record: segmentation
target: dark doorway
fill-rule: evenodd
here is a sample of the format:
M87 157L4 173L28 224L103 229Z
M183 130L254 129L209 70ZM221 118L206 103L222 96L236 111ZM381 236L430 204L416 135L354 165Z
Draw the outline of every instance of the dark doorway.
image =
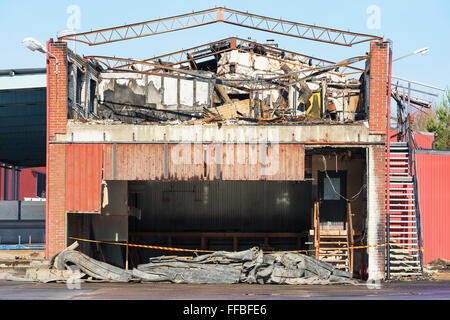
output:
M346 222L346 200L339 195L346 197L346 188L347 190L346 179L347 171L327 171L328 177L324 171L319 171L318 179L320 206L320 222L323 223L340 224Z

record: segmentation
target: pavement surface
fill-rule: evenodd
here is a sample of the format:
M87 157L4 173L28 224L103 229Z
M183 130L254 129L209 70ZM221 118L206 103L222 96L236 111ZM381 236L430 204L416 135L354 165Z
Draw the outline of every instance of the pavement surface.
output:
M369 285L364 282L356 286L350 285L252 285L245 284L223 285L203 285L156 283L82 283L78 285L68 285L64 283L46 283L14 282L0 279L0 300L150 300L267 300L336 300L445 300L450 300L450 281L416 281L394 282Z

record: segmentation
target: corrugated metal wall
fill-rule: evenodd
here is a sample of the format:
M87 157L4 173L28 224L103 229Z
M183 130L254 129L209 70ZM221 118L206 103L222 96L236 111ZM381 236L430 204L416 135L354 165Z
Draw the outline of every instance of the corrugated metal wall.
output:
M101 195L103 144L68 144L66 147L66 210L70 212L100 212Z
M46 157L46 88L4 91L0 89L0 159L6 160L10 163L29 167L45 165ZM22 77L16 75L15 79Z
M299 232L307 230L311 227L311 181L295 182L247 181L180 181L176 182L130 182L129 193L141 193L140 208L142 212L142 218L137 224L137 231L182 232L192 231L213 232Z
M168 180L175 181L198 180L247 180L298 181L304 180L304 145L296 144L264 145L260 144L128 144L111 144L105 146L105 180L133 180L137 181L150 180Z
M417 173L419 193L419 198L422 221L424 252L424 264L438 258L450 260L450 152L447 154L436 154L416 153L417 165Z

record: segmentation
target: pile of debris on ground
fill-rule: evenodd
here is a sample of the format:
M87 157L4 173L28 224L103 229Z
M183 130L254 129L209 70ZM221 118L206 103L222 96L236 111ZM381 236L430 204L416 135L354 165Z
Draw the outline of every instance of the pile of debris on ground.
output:
M430 277L435 280L450 280L450 260L438 259L436 259L424 266L424 274L429 276Z
M46 269L29 269L25 277L6 276L6 279L14 281L38 281L42 282L59 281L72 281L77 280L81 282L97 281L118 282L160 282L194 284L227 284L242 283L255 284L357 284L356 280L351 279L351 274L334 268L331 264L319 261L312 257L295 252L265 253L260 249L256 247L244 251L234 252L219 251L191 258L183 257L169 257L163 256L150 259L149 263L139 265L132 270L127 270L93 259L78 251L74 250L79 244L75 243L50 259L51 267Z
M44 250L22 250L9 249L5 250L0 250L0 280L7 274L15 276L21 276L25 275L26 271L31 268L49 268L49 261L44 259Z

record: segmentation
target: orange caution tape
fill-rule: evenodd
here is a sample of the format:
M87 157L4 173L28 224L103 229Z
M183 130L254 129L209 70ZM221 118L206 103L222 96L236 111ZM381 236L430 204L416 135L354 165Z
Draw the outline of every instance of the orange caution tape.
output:
M190 249L175 248L158 246L144 245L134 244L115 242L102 241L77 238L73 237L69 237L69 239L80 241L88 242L101 243L126 246L144 248L169 251L188 252L205 252L212 253L217 251L208 250ZM264 253L286 253L303 252L307 253L308 252L314 252L317 250L313 249L314 250L303 250L281 251L264 251ZM356 246L350 247L347 249L360 249L374 247L387 246L395 243L390 244L386 243L384 244L371 245L363 246ZM343 248L326 248L329 250L338 250ZM421 249L423 252L423 247Z
M188 249L174 248L157 246L145 245L132 244L126 243L112 242L104 241L92 240L69 237L70 239L87 242L101 243L126 246L134 247L147 248L161 250L173 251L192 252L209 252L211 253L216 251L206 250Z

